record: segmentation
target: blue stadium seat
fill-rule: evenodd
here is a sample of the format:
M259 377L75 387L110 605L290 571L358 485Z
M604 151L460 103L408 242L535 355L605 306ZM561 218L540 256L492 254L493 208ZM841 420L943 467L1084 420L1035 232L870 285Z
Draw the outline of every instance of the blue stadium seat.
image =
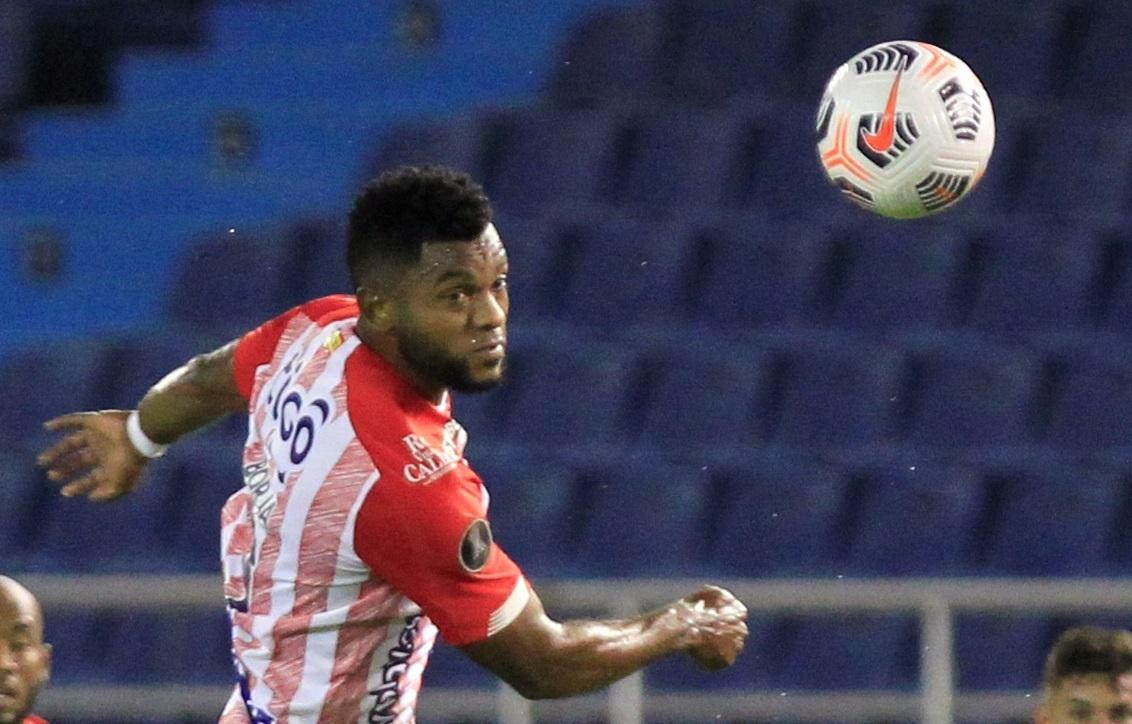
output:
M616 454L591 463L584 463L579 468L584 503L579 513L581 519L574 529L577 545L574 556L566 565L566 569L578 574L604 577L627 576L649 577L699 575L705 551L702 543L707 526L708 502L713 489L706 466L666 463L651 455L631 456Z
M346 262L346 224L343 218L314 216L297 219L288 223L283 231L284 244L293 250L297 259L301 260L299 274L304 298L313 298L333 294L348 294L353 292Z
M161 540L171 551L170 565L186 571L218 571L220 556L220 512L226 500L242 486L241 465L242 441L206 436L188 440L173 448L167 458L170 464L163 467L161 478L151 481L155 487L161 486L178 493L176 509L169 514L160 533Z
M713 567L732 575L747 577L782 576L812 576L831 571L837 552L843 545L841 521L848 494L848 477L835 469L808 457L796 457L768 450L738 462L712 465L711 469L721 487L716 504L718 508L709 561Z
M1132 16L1122 4L1091 3L1065 3L1061 5L1058 20L1059 35L1058 54L1053 65L1052 86L1056 95L1072 103L1112 110L1127 111L1132 105L1132 61L1126 51L1125 39L1132 33Z
M521 323L544 314L549 303L548 298L556 294L555 284L566 281L551 277L553 265L566 250L559 249L561 226L554 218L533 218L519 217L496 212L494 223L507 251L509 271L508 280L508 289L511 308L511 319Z
M781 88L778 84L782 71L782 58L789 48L788 28L794 3L753 3L742 0L718 0L708 3L683 0L667 0L662 4L665 26L674 47L667 55L670 59L664 70L672 78L669 92L681 102L717 104L739 95L763 97Z
M509 353L511 381L507 392L513 402L504 416L505 441L555 448L563 445L608 443L623 436L621 418L631 382L632 355L625 350L597 342L583 343L575 337L570 340L526 347L517 344Z
M904 339L907 353L907 387L894 402L904 422L903 431L908 442L928 448L946 449L1026 444L1032 437L1031 420L1033 399L1036 391L1036 364L1027 354L944 334L925 334Z
M387 130L382 136L372 162L367 164L368 173L372 176L401 165L441 164L478 176L482 150L481 127L475 117L441 120L424 120L412 122L403 122Z
M647 377L648 400L642 414L640 442L646 447L670 451L681 450L690 454L703 449L725 449L750 447L757 443L758 404L771 378L773 359L770 355L735 344L712 345L684 340L645 349L642 359L642 368Z
M598 200L597 194L606 173L614 143L615 113L601 110L551 110L535 108L495 112L483 118L485 152L480 169L482 183L496 206L512 213L530 214L558 206L591 203Z
M1090 299L1090 318L1101 326L1101 330L1123 336L1132 324L1132 239L1120 225L1112 229L1106 230L1099 235L1099 263L1097 281Z
M988 490L987 506L992 513L979 554L984 572L997 575L1070 576L1107 575L1117 572L1117 551L1113 550L1121 514L1129 494L1129 482L1112 473L1096 472L1078 467L1019 467L988 470L985 484Z
M901 466L889 465L853 471L853 488L859 499L850 509L854 514L854 533L848 547L846 562L851 572L864 575L891 576L909 575L930 576L963 574L971 571L971 548L982 513L983 493L980 477L970 468L919 461L916 456L910 456Z
M567 561L567 552L575 540L574 529L580 518L577 508L578 485L577 475L573 468L553 458L520 452L513 449L477 452L472 439L468 455L471 466L483 480L491 495L489 517L495 540L531 577L561 575L561 566Z
M1132 417L1132 364L1128 361L1130 348L1125 337L1122 344L1110 344L1106 341L1086 341L1070 339L1064 342L1054 342L1044 349L1046 385L1049 393L1045 417L1044 441L1059 448L1074 450L1095 450L1107 447L1124 447L1130 444L1127 426Z
M46 335L39 343L0 357L0 388L6 391L5 415L0 416L0 439L9 444L23 441L33 448L52 441L57 437L42 430L42 423L61 414L91 409L97 406L101 381L101 360L104 350L100 343L92 341L51 339Z
M19 570L24 567L23 556L35 549L35 539L44 505L54 493L54 489L42 474L34 468L34 453L29 450L0 448L0 507L5 513L5 524L0 527L0 568L8 570Z
M962 613L955 618L954 641L958 688L965 692L980 690L1031 690L1040 679L1045 656L1056 635L1052 620L1046 616L1024 616L1004 614L970 614Z
M618 143L619 151L614 171L602 194L609 202L650 218L686 213L690 210L718 207L724 202L725 169L729 168L738 147L742 125L734 114L718 110L685 109L663 106L637 112L623 127Z
M891 440L894 435L893 398L898 394L899 358L894 349L881 345L861 345L848 338L805 335L767 333L749 338L754 346L771 351L777 358L779 376L770 405L766 410L765 429L771 440L781 444L835 448L874 444Z
M226 341L184 330L171 331L164 327L152 327L114 336L107 340L103 361L102 385L100 385L98 406L103 408L132 409L137 405L149 388L170 372L189 361L194 355L210 351Z
M552 68L547 90L553 102L564 106L581 107L614 104L654 95L659 86L663 29L658 15L651 7L638 8L613 8L597 10L584 17L569 33L558 49Z
M237 233L224 233L198 240L185 250L176 266L175 278L166 298L166 313L172 320L194 328L235 335L268 319L303 301L304 290L301 263L290 246L271 239Z
M1075 108L1035 117L1031 122L1034 127L1018 129L1015 135L1024 145L1014 153L1025 154L1014 171L1012 211L1023 211L1044 221L1112 222L1128 210L1129 167L1132 162L1132 143L1122 131L1124 122L1123 115ZM1033 154L1033 147L1049 149L1048 153ZM1099 184L1096 179L1107 179Z
M652 223L614 217L595 221L579 240L581 248L575 251L574 266L558 313L570 321L595 326L635 324L661 326L682 319L690 294L687 290L689 256L688 229L683 223Z
M918 629L914 618L895 615L861 614L842 614L797 618L793 623L797 628L785 664L785 675L797 688L805 690L850 689L892 689L913 690L918 682Z
M971 282L974 292L966 312L972 325L996 333L1032 332L1038 330L1071 329L1085 323L1090 289L1097 264L1098 245L1090 232L1082 228L1014 221L1000 226L973 230L968 237L974 246L971 250L973 266L968 272L977 276Z
M719 226L704 226L695 237L696 251L694 256L703 267L697 317L711 327L727 330L807 326L815 321L814 301L819 275L828 253L828 239L820 226L800 223L770 223L762 217L748 218L732 216L723 218Z
M906 329L925 329L947 326L952 320L952 295L963 258L963 245L957 234L944 227L920 225L913 230L907 227L861 225L833 232L833 249L819 298L822 310L835 327L874 332Z
M973 4L959 0L950 1L925 4L922 31L918 38L948 50L964 60L982 81L995 105L996 114L1010 114L1012 105L1021 106L1023 102L1005 102L1007 94L1015 94L1024 99L1047 97L1050 89L1050 75L1054 65L1054 42L1057 31L1057 19L1051 9L1054 4L1043 0L1021 0L1007 4L989 3ZM1026 34L1018 34L1020 22L1025 22ZM1011 124L1001 123L1000 129L1006 130Z

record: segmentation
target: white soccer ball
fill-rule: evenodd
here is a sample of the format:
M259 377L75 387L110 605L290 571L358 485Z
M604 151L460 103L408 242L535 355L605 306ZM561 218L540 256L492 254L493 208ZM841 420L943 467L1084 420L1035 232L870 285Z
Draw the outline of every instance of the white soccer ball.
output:
M985 171L994 146L995 126L991 102L981 82L963 61L939 47L916 41L894 41L877 44L859 53L837 69L828 82L817 115L818 157L830 181L855 203L880 215L896 218L917 218L949 208L973 189Z

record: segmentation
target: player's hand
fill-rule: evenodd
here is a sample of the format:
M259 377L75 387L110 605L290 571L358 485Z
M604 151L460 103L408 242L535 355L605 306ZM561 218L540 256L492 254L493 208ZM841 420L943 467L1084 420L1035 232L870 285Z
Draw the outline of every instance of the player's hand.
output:
M67 436L37 457L37 464L46 469L48 480L62 485L61 494L68 497L85 496L94 501L109 501L129 493L136 487L148 459L137 452L127 435L126 422L130 411L118 410L105 410L97 412L72 413L45 422L44 427L51 431L68 431Z
M685 621L693 633L693 643L687 650L689 654L700 667L709 671L717 671L732 665L744 647L748 633L746 622L748 609L730 591L714 586L707 586L680 601L686 610Z

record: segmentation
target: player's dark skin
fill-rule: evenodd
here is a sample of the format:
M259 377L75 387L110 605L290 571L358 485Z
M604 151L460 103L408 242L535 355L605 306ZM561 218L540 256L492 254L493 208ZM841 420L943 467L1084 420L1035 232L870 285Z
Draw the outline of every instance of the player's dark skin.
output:
M503 380L508 304L506 251L493 225L468 241L423 243L418 263L372 269L357 292L360 315L357 332L364 343L391 363L427 397L438 403L447 389L487 389ZM733 663L747 640L746 607L727 590L709 585L652 613L620 620L558 622L548 617L536 593L511 625L486 639L462 647L463 652L529 698L565 697L601 688L668 654L684 650L703 668L716 671ZM108 501L132 491L148 461L134 450L125 432L126 410L66 415L46 423L49 430L69 431L65 438L38 458L51 480L61 484L63 494ZM156 384L139 403L140 423L148 438L167 444L225 414L247 410L237 390L233 369L234 342L207 354L197 356Z
M0 724L9 724L22 721L30 712L39 689L50 677L51 647L43 643L43 620L40 608L34 597L22 586L9 578L0 575Z

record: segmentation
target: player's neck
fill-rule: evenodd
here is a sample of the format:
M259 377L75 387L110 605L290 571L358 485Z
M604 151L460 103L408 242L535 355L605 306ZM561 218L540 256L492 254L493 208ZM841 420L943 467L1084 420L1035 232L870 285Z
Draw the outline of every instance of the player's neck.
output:
M436 384L422 377L401 354L396 337L391 334L384 334L374 329L363 319L359 319L356 328L356 333L364 345L388 362L401 377L407 381L423 397L436 407L443 404L447 391L445 386Z

